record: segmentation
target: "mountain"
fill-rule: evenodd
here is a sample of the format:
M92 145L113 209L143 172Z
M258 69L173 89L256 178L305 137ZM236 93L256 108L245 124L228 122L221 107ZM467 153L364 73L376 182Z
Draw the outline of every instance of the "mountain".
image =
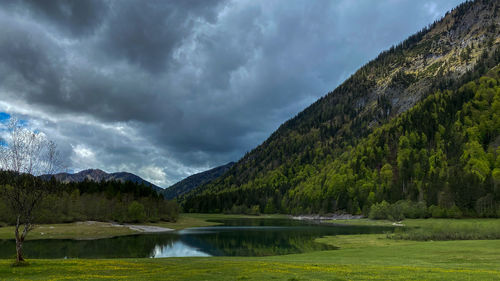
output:
M181 196L189 192L199 186L205 184L209 183L215 179L221 176L225 173L236 163L231 162L230 163L196 174L190 176L163 190L162 193L166 199L172 199L176 197Z
M157 186L147 181L136 175L127 172L107 173L99 169L87 169L74 174L66 173L62 173L54 174L55 179L60 182L66 183L71 182L81 182L86 180L98 182L105 181L111 181L111 180L124 182L129 181L140 184L142 183L146 185L151 187L158 192L162 192L163 188ZM42 177L51 177L52 175L45 175Z
M212 182L199 187L184 196L185 211L207 212L239 210L258 207L261 212L306 213L345 211L357 213L370 208L372 204L383 201L394 202L407 199L445 207L457 206L461 209L479 213L476 208L499 200L493 173L497 164L498 130L489 130L496 122L494 102L498 96L485 96L483 92L495 92L497 79L494 67L500 62L499 1L478 0L463 3L442 18L395 46L384 52L361 68L338 87L283 124L265 141L238 161L230 171ZM478 113L478 109L493 115L485 117Z

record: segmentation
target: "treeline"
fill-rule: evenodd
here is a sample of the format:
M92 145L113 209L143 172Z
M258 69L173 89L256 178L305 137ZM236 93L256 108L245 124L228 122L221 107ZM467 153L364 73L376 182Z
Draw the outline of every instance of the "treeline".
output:
M453 218L457 219L466 216L477 216L477 213L465 214L455 205L451 207L447 207L432 205L428 207L424 201L416 202L408 200L401 200L393 204L384 201L371 205L368 215L369 219L383 219L395 221L400 221L406 218L427 218L431 217L436 218ZM487 214L491 216L500 216L500 213L496 214Z
M392 204L402 200L419 202L427 207L434 206L425 216L475 216L494 217L499 215L500 201L500 152L497 148L500 142L500 95L499 66L489 72L489 76L470 82L455 90L436 91L405 113L376 129L366 137L361 139L353 146L347 146L343 152L337 156L320 146L311 151L308 147L301 158L292 158L288 165L282 165L241 185L223 186L212 186L195 195L186 198L184 205L185 211L218 212L230 211L236 207L254 208L258 204L260 212L303 213L324 213L342 210L355 214L369 214L372 206L385 201ZM280 148L275 153L307 141L298 136L287 145ZM223 181L234 182L229 175Z
M174 221L178 218L179 207L176 202L166 200L149 186L132 182L109 181L101 182L87 181L71 183L61 183L54 180L44 180L28 175L18 175L5 171L0 171L0 188L11 188L12 181L36 181L38 185L49 185L51 192L45 195L39 206L34 211L35 223L57 223L92 220L101 221L134 222ZM14 224L16 219L9 207L9 202L4 198L0 197L0 224Z

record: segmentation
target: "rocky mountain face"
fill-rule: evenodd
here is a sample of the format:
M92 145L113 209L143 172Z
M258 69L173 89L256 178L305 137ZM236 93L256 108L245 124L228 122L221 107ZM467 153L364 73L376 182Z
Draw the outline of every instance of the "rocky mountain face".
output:
M91 181L99 182L104 181L119 181L123 182L130 181L135 183L144 184L150 186L158 192L162 192L163 188L157 186L149 182L134 174L126 172L107 173L99 169L87 169L73 174L67 173L63 173L53 174L56 180L64 183L73 182L81 182L86 180ZM53 175L46 175L44 177L48 178Z
M397 119L427 97L444 90L455 91L466 83L482 76L498 64L500 39L500 1L477 0L472 2L466 2L449 12L440 20L433 23L399 44L384 52L361 68L337 88L317 101L293 118L287 121L262 144L247 154L229 171L218 179L195 189L184 197L187 208L196 211L211 211L230 207L232 203L220 203L220 208L212 206L205 208L194 202L233 202L242 205L259 205L262 211L270 200L279 209L295 198L301 185L340 157L374 132ZM238 202L236 194L251 190L254 197ZM391 151L392 155L384 161L396 162L397 151ZM401 171L394 168L395 184ZM381 162L377 164L378 172L385 163Z
M190 176L185 179L178 182L162 191L162 193L166 199L173 199L179 197L204 184L210 183L210 182L226 173L235 163L231 161L230 163L196 174Z

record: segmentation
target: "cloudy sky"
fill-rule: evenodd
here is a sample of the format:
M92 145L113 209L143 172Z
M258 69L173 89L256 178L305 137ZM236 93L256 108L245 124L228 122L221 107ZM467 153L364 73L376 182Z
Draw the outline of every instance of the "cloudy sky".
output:
M66 159L69 172L98 167L108 172L130 171L164 188L191 174L238 159L267 138L279 125L334 88L362 65L384 50L439 18L462 1L458 0L379 0L268 0L98 1L48 1L30 0L20 1L0 0L0 124L13 115L25 121L31 128L42 131L55 141Z

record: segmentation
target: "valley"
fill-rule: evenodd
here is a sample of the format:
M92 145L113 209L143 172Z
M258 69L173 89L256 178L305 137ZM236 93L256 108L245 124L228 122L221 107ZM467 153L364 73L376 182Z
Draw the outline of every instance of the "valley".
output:
M0 91L0 280L490 280L500 280L500 0L386 1L218 1L61 1L50 2L7 1L0 11Z

